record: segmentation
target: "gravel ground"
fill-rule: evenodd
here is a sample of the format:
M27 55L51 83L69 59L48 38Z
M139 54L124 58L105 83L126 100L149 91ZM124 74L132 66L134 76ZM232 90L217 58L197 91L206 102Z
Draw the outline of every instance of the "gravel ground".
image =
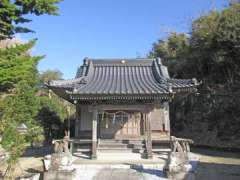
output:
M194 152L200 156L200 162L198 165L196 176L196 180L240 180L240 153L238 152L233 153L213 150L203 149L193 149Z

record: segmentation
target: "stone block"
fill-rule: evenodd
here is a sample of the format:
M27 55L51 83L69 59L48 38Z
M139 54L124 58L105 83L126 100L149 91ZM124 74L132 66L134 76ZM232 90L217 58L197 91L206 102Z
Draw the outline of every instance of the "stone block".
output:
M42 179L47 180L72 180L76 179L76 169L74 169L70 171L66 170L51 170L47 172L44 172L44 178Z

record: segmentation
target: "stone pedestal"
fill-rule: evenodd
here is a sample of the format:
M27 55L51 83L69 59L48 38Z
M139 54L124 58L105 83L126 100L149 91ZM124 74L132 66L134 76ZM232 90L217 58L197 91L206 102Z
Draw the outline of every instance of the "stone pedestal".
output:
M187 154L176 152L170 154L169 160L166 166L165 166L163 171L164 171L165 176L171 179L182 180L180 179L189 180L194 180L194 175L191 171L191 166L189 162L189 158Z
M192 167L190 163L189 164L189 159L190 145L188 145L193 143L194 142L190 139L177 138L173 136L171 136L170 143L171 147L171 151L170 156L169 156L167 165L164 168L164 172L167 177L171 179L182 180L180 179L189 180L194 180L194 175L192 172Z
M39 180L40 176L40 173L29 173L21 177L15 179L18 180Z
M47 172L44 172L44 180L71 180L75 179L76 174L76 170L73 168L72 163L72 157L70 153L60 152L62 153L53 153L51 156L51 161L49 169Z
M44 172L44 180L74 180L76 176L76 169L71 169L73 170L49 170L48 172Z

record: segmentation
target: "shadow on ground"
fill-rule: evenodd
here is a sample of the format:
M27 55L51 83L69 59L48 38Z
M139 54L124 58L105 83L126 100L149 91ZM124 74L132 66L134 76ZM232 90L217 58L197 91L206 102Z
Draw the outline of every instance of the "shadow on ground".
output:
M204 162L200 162L197 168L196 176L196 180L208 180L206 179L213 180L239 180L240 178L240 165L226 164L208 163Z
M163 171L159 169L146 169L142 167L144 166L133 164L127 164L131 166L130 167L129 169L123 169L119 168L114 169L108 168L102 169L98 172L96 173L92 179L93 180L147 180L149 179L153 180L158 179L156 180L165 179L164 176Z
M205 155L215 157L220 157L229 158L240 159L240 151L238 152L234 152L223 150L217 150L209 148L203 148L193 147L195 148L191 148L191 152L196 153L201 155Z
M37 148L28 147L25 151L22 157L44 157L45 155L52 154L53 152L53 148L50 144L49 146L35 147Z
M139 165L136 165L134 164L130 166L130 169L136 170L138 172L151 175L154 175L158 177L162 177L163 179L164 175L164 174L162 170L158 169L144 169L143 166Z
M43 169L40 170L40 168L38 169L34 168L30 168L25 171L28 173L40 173L40 177L39 180L43 180Z

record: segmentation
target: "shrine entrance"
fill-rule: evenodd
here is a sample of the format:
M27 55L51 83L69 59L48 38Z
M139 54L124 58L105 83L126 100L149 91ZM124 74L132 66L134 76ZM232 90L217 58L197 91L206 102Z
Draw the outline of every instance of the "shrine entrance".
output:
M100 138L107 139L124 139L140 137L141 133L141 127L142 121L141 114L140 112L128 111L105 111L102 113L100 113L98 118L99 120L99 132Z

